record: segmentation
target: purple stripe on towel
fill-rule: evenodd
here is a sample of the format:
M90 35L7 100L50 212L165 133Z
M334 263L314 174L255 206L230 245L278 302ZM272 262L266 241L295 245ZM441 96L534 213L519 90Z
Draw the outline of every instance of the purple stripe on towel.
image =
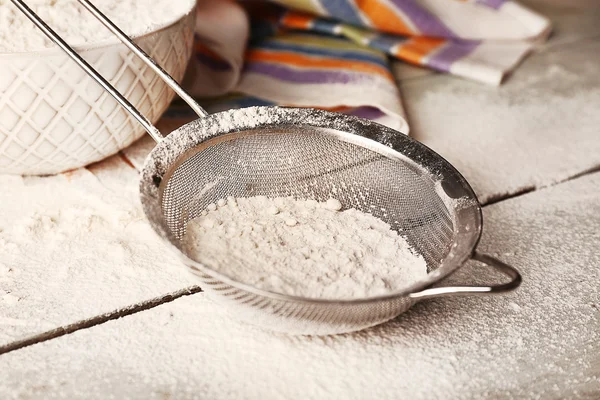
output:
M195 56L197 61L207 66L216 71L220 72L231 71L232 69L230 65L226 62L221 60L217 60L205 54L201 53L196 53Z
M381 117L385 115L382 111L377 108L368 106L363 106L365 107L360 107L350 110L347 114L355 116L362 118L371 119L376 119Z
M506 1L507 0L477 0L476 2L479 4L487 5L488 6L495 9L499 9Z
M470 53L478 46L479 42L472 41L474 42L449 42L445 45L428 59L426 60L425 64L439 71L449 72L452 64Z
M360 74L360 78L354 73L348 73L344 71L334 70L301 69L291 68L286 66L274 64L258 62L253 62L246 65L244 72L258 73L289 82L302 83L349 83L358 79L364 79L366 74Z
M399 8L414 24L418 28L420 32L426 36L452 38L457 37L449 28L445 26L441 20L418 4L413 0L391 0L393 4Z

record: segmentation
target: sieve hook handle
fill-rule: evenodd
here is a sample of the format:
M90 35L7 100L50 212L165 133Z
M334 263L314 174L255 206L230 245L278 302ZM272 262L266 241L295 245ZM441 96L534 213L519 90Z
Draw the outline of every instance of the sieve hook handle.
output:
M30 19L33 23L77 64L81 68L105 90L128 112L138 121L156 142L160 142L164 138L159 130L137 109L87 62L33 11L27 5L23 0L11 0L14 5ZM145 63L172 89L201 117L208 115L179 84L146 53L137 45L109 19L103 14L88 0L78 0L87 9Z
M474 252L471 258L493 268L511 278L510 282L495 285L485 286L454 286L430 288L414 293L409 294L409 297L420 300L430 298L455 295L486 294L500 293L516 289L522 283L522 278L520 274L516 269L505 263L489 255Z

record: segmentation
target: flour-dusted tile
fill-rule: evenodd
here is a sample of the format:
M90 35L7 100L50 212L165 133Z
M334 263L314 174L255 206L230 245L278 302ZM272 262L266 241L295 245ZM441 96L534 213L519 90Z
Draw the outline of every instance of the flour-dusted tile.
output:
M597 23L600 19L600 3L596 0L527 0L521 2L525 5L550 19L553 25L552 34L549 40L538 47L537 51L552 51L562 46L565 46L580 41L600 37L600 24Z
M430 75L434 75L437 73L432 70L427 68L414 65L408 63L403 61L392 61L391 63L392 71L395 77L397 82L418 78L422 78Z
M115 398L242 399L399 399L543 398L552 399L580 397L595 398L600 394L600 349L596 334L600 329L600 269L600 255L598 250L600 217L600 172L485 208L486 225L481 250L497 255L522 270L525 281L519 290L504 296L451 298L421 303L393 322L360 333L325 337L298 337L273 334L235 322L202 294L186 297L138 314L0 356L0 398L106 398L109 393ZM471 264L454 281L468 284L478 273Z
M523 274L523 284L517 291L501 300L508 305L499 321L503 323L508 334L497 331L507 337L495 341L485 333L480 339L490 342L482 349L501 349L503 355L488 353L488 361L502 366L514 362L515 369L504 375L494 366L472 368L481 378L506 380L496 385L503 388L503 397L544 398L598 398L600 394L600 300L600 229L600 173L596 172L552 187L484 207L484 230L480 251L491 254L516 267ZM464 269L452 278L457 282L469 281L473 269ZM493 324L492 315L486 315L480 325ZM476 299L467 299L471 303L476 307Z
M155 235L144 217L137 193L138 172L116 156L90 167L51 177L30 177L0 176L0 286L0 345L99 314L108 312L194 284L195 280Z
M569 46L561 51L536 54L527 59L524 63L502 87L496 88L445 75L440 75L402 82L401 88L411 127L411 135L434 149L456 166L466 177L474 187L481 200L485 202L497 196L518 191L533 186L542 187L600 165L600 141L597 136L600 123L600 75L596 72L600 60L600 41Z

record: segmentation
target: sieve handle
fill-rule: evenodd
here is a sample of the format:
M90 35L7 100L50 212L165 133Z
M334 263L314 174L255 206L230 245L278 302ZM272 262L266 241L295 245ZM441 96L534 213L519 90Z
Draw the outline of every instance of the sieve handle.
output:
M486 286L456 286L429 288L415 293L411 293L408 297L416 299L424 299L444 296L478 294L489 294L500 293L516 289L522 283L522 278L520 274L516 269L501 261L491 256L475 252L471 258L495 269L512 279L508 283Z

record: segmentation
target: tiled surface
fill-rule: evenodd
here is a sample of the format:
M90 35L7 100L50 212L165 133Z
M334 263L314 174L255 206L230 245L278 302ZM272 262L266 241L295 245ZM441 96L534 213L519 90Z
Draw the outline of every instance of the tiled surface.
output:
M553 21L553 33L549 41L539 46L538 51L551 51L563 46L579 41L592 39L600 37L600 24L598 24L600 17L600 2L593 0L527 0L522 2L532 9L541 13L549 18Z
M600 123L600 76L596 70L600 62L600 40L567 46L558 51L540 53L528 58L506 83L499 88L490 87L446 75L440 75L402 82L401 89L411 128L411 135L434 149L456 166L473 186L482 202L486 202L499 196L514 193L524 189L549 185L600 165L600 141L597 136Z
M186 297L150 310L4 355L0 359L0 396L7 399L57 393L64 397L104 398L108 390L116 398L286 399L291 398L317 399L330 398L362 399L435 398L593 398L600 393L600 294L597 289L600 284L600 254L596 246L600 239L600 172L485 208L486 227L481 250L495 254L521 269L525 281L518 291L505 296L481 298L467 297L423 302L394 321L360 333L320 338L274 335L234 322L202 294ZM452 279L456 283L470 282L482 273L467 267Z
M0 191L0 203L5 205L0 209L0 346L105 313L117 312L121 309L196 284L196 280L154 234L144 217L138 196L139 172L146 156L156 143L147 135L121 153L86 168L60 175L38 178L25 178L0 175L0 187L11 187ZM113 239L91 235L76 237L66 232L67 238L50 250L33 242L26 244L14 242L11 230L14 225L22 225L23 219L34 218L42 210L50 214L60 215L61 200L65 190L78 199L84 218L87 212L103 213L111 207L118 217L109 222L116 233ZM60 271L49 270L41 257L13 253L15 245L30 253L52 252L44 256L66 260ZM43 200L22 198L28 185L47 185L48 193ZM175 124L162 121L156 126L165 134L176 128ZM7 184L8 180L23 182L23 188ZM49 235L35 239L43 241L56 240L55 236ZM126 235L128 239L126 247L119 243ZM98 240L108 242L103 246L94 245ZM130 257L135 257L138 265L132 265ZM93 253L86 250L92 247L97 249Z
M0 176L0 202L3 206L0 210L0 346L29 336L155 297L195 284L195 280L154 234L143 216L137 193L138 173L117 156L95 165L67 174L43 178L25 178L10 176ZM77 224L90 223L89 231L76 235L64 225L58 225L66 217L60 212L64 196L69 196L73 208L79 210ZM48 216L48 229L25 241L17 230L26 229L32 224L46 223L38 218L40 214ZM48 269L47 259L62 260L60 269ZM29 190L39 184L46 187L43 199L31 198L39 195L39 191ZM8 180L21 181L23 185L7 184ZM109 214L113 217L102 220L96 216ZM102 227L93 228L93 224L101 224ZM135 257L135 265L130 257Z

